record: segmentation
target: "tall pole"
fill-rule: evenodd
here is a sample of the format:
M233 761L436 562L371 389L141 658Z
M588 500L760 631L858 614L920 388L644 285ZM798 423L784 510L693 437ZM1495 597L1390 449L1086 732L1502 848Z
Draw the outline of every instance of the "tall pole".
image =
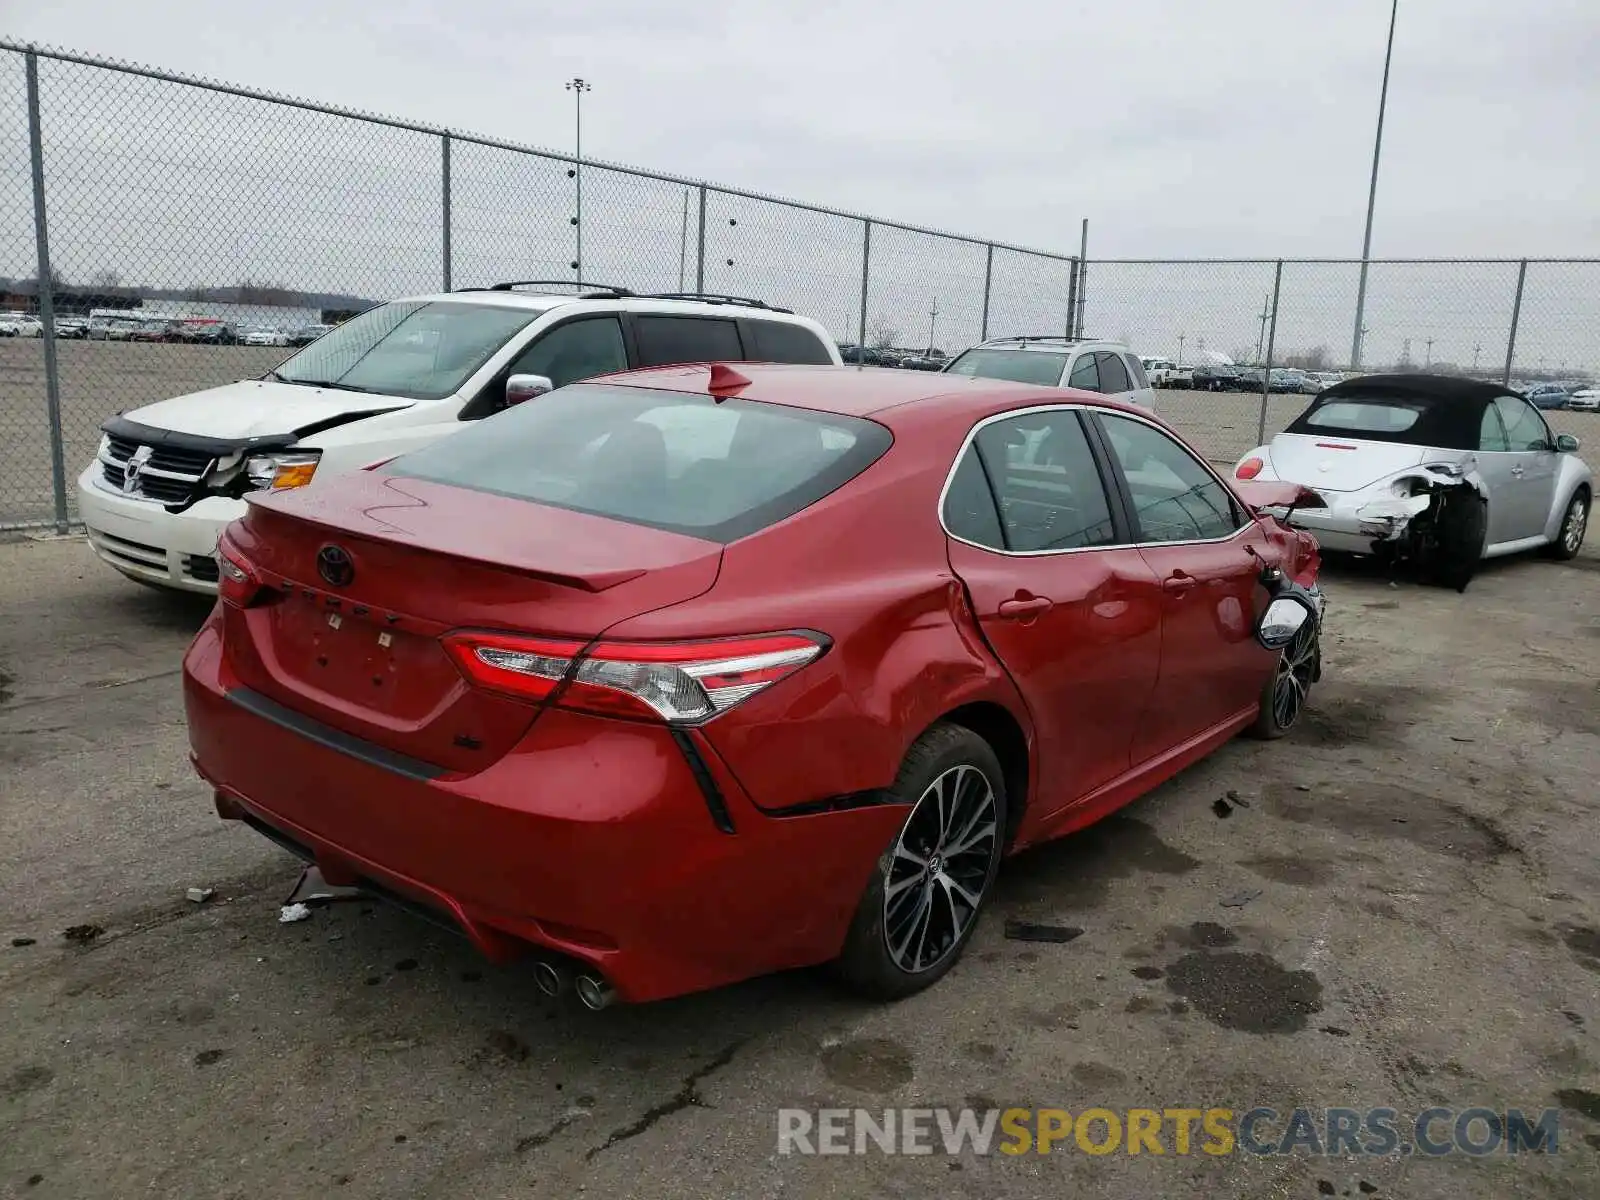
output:
M26 100L36 251L37 292L42 330L46 402L51 457L55 528L58 533L66 534L69 523L66 470L62 424L53 291L54 283L49 251L37 54L30 50L25 57Z
M1512 373L1527 270L1527 260L1521 260L1518 268L1513 307L1511 317L1502 382L1503 386L1509 387Z
M1084 335L1084 316L1086 292L1088 219L1083 217L1081 227L1075 322L1073 336L1081 339Z
M1273 365L1283 263L1278 259L1275 269L1274 282L1270 303L1270 329L1267 335L1261 399L1258 423L1258 444L1265 442L1270 392L1270 378Z
M688 223L689 192L685 188L683 195L680 241L680 263L678 289L680 293L686 291L686 266Z
M870 266L872 221L864 218L863 230L861 290L859 317L858 346L860 351L857 362L858 369L864 368L867 343L867 318Z
M1178 359L1176 365L1180 367L1183 365L1184 347L1186 339L1185 334L1181 333L1178 336L1179 346Z
M991 242L987 247L984 286L980 334L980 342L987 341L988 335L994 246Z
M930 312L930 330L928 342L928 350L930 357L934 346L936 319L939 311L937 307L937 299L935 296Z
M1436 339L1430 337L1425 340L1425 366L1431 366L1431 349Z
M592 86L581 78L574 78L566 83L566 88L575 94L575 163L574 167L576 203L575 225L576 229L576 251L574 263L575 278L581 284L583 280L583 238L582 183L581 114L581 97L584 92L592 90Z
M1398 0L1392 0L1391 17L1387 41L1373 154L1355 317L1351 357L1351 369L1360 369L1363 349L1363 322L1376 192L1395 26L1397 20Z
M1260 325L1256 356L1257 361L1260 362L1266 337L1266 328L1271 312L1270 306L1271 302L1271 295L1264 295L1263 309L1258 318Z

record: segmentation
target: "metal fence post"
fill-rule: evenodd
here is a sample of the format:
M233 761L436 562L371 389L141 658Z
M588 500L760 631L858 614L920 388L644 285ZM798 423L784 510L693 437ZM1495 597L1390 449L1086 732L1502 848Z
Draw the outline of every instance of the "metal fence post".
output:
M1283 260L1276 261L1271 305L1270 322L1266 347L1257 441L1258 445L1265 441L1272 366L1274 355L1276 328L1278 317Z
M857 364L864 367L867 333L867 314L872 223L870 219L863 219L863 260L862 265Z
M987 247L981 322L980 341L987 341L989 322L994 247L991 242Z
M447 133L441 135L442 175L442 291L449 292L452 288L452 195L451 172L451 136Z
M53 278L49 254L37 61L36 53L29 51L26 55L26 95L36 246L38 295L42 327L46 400L50 440L55 524L58 533L67 533L69 522L54 313Z
M1511 318L1504 370L1501 385L1509 387L1513 368L1514 354L1520 319L1528 261L1524 259L1519 263L1513 308Z
M1069 273L1069 283L1066 320L1065 325L1065 336L1069 339L1075 336L1075 331L1080 268L1080 261L1077 257L1070 260Z
M707 188L702 184L699 188L698 225L698 242L696 276L696 293L705 293L704 276L706 253Z
M1081 225L1080 252L1078 259L1078 282L1076 302L1075 322L1073 336L1080 338L1084 337L1084 321L1086 294L1088 219L1084 218Z

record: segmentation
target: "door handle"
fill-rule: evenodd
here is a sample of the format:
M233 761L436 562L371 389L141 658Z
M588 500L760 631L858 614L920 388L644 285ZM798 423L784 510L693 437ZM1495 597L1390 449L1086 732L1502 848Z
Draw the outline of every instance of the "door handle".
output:
M1047 597L1032 596L1027 598L1015 598L1001 601L998 607L998 616L1008 619L1023 619L1043 613L1053 607L1053 602Z
M1170 593L1180 594L1186 592L1197 584L1197 580L1183 572L1177 571L1164 580L1162 585L1164 590Z

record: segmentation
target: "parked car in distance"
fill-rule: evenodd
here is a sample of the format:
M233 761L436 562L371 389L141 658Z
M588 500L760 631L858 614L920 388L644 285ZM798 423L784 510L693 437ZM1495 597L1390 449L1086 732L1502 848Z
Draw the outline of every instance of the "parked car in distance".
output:
M1593 494L1592 472L1578 455L1578 439L1554 433L1530 401L1497 384L1445 376L1397 374L1368 376L1328 388L1284 432L1246 454L1235 467L1235 478L1287 481L1315 489L1328 504L1295 512L1291 522L1314 533L1324 548L1415 561L1445 583L1464 590L1480 560L1540 547L1560 560L1575 557L1583 542Z
M214 790L217 809L317 862L329 884L365 884L454 923L493 960L531 952L541 988L573 986L586 1006L656 999L830 960L863 995L894 1000L934 984L958 960L990 901L1002 857L1094 823L1246 730L1270 738L1292 729L1321 670L1316 541L1261 514L1257 505L1295 501L1302 488L1228 483L1158 420L1111 399L973 377L935 381L912 373L718 363L632 372L572 385L320 491L258 494L221 541L222 594L183 660L192 761Z
M268 346L285 347L290 344L290 336L286 331L267 328L255 328L242 331L240 338L240 344L251 346Z
M34 315L18 311L0 312L0 336L32 338L42 336L43 326L39 319Z
M87 339L89 320L83 317L63 316L55 318L55 336L62 340L82 340Z
M106 564L143 583L205 593L217 590L216 541L224 526L244 513L248 494L311 486L447 436L487 415L583 377L667 362L755 359L793 363L838 364L837 351L818 323L757 301L721 297L639 296L615 287L573 294L538 294L510 284L392 301L340 324L262 376L137 408L106 421L98 453L78 479L79 511L94 551Z
M1228 391L1237 389L1240 371L1237 366L1223 364L1198 364L1192 370L1191 385L1194 389L1208 391Z
M1116 342L1043 335L990 339L957 355L942 368L948 374L1072 388L1102 393L1153 412L1154 394L1141 362L1126 346Z
M1559 410L1565 408L1569 398L1567 390L1560 385L1546 383L1534 385L1522 394L1536 407L1543 410Z
M1569 394L1567 408L1574 411L1595 411L1600 410L1600 390L1593 387L1584 387Z
M315 324L301 327L290 332L288 336L288 345L296 347L302 347L310 344L334 328L335 326L324 324Z
M1157 357L1141 357L1140 361L1150 385L1154 388L1189 388L1193 386L1193 368L1180 366L1168 359Z

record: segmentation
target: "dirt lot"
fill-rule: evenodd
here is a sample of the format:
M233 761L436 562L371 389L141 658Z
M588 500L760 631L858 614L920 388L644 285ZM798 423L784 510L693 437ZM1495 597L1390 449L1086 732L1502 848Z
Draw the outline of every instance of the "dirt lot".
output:
M62 420L70 506L76 511L75 480L95 454L101 422L114 413L242 378L258 377L292 352L284 349L67 341L58 345L62 385ZM0 339L0 525L48 521L53 515L49 438L44 387L42 342L25 339ZM1157 411L1208 457L1231 463L1256 444L1261 405L1258 394L1157 391ZM1593 451L1600 447L1600 414L1556 412L1548 414L1557 431L1577 434ZM1273 395L1268 408L1267 434L1278 432L1306 406L1307 397Z
M1600 1163L1600 895L1595 782L1600 775L1600 556L1563 566L1526 558L1489 566L1465 596L1387 581L1347 567L1331 572L1327 673L1305 724L1285 742L1237 742L1097 828L1009 863L995 905L963 962L933 991L890 1008L858 1004L807 971L671 1002L586 1015L541 1000L526 969L487 967L462 943L383 906L343 903L288 927L275 920L299 865L251 832L219 821L188 765L176 669L205 606L142 590L101 569L75 540L0 545L0 994L0 1192L41 1196L406 1196L891 1197L1098 1196L1593 1198ZM780 1106L1013 1106L1343 1106L1563 1108L1559 1156L1340 1159L1056 1154L1018 1158L779 1157L774 1151ZM1004 917L1077 926L1084 934L1064 946L1005 941ZM183 898L191 885L217 889L204 907Z

